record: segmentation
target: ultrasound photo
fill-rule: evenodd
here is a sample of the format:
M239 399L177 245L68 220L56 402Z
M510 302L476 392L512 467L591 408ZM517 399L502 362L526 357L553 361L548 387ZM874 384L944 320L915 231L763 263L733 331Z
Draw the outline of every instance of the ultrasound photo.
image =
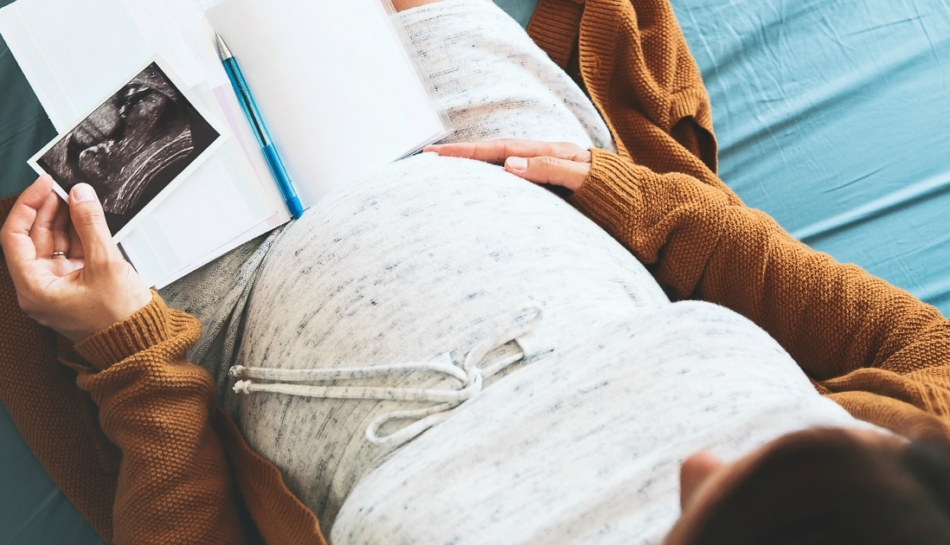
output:
M103 205L111 232L114 236L140 211L191 165L220 135L186 98L156 62L152 62L70 131L53 142L34 158L36 165L52 176L66 193L77 183L86 182L94 187Z

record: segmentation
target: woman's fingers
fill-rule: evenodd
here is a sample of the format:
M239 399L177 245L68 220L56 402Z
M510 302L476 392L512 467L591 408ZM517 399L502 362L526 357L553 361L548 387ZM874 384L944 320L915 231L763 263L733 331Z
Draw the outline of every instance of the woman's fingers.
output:
M0 232L0 240L9 269L15 281L19 280L28 263L37 259L37 251L30 233L40 208L52 191L52 179L44 175L22 192L10 212Z
M71 258L71 245L68 230L70 223L70 216L68 207L61 199L57 198L58 206L57 212L52 224L53 251L60 251L64 252Z
M103 209L93 188L87 184L79 183L72 188L69 195L69 207L72 224L79 239L88 265L94 268L98 265L103 265L115 260L123 261L107 225Z
M57 196L58 210L53 220L51 229L52 239L52 252L47 257L51 258L50 271L59 276L63 276L83 266L80 243L72 244L69 231L71 229L69 207ZM62 252L66 255L61 255L56 252ZM77 256L76 248L80 250Z
M51 192L38 209L32 226L30 230L30 237L33 241L36 251L37 258L51 257L55 249L53 234L53 224L59 209L59 199L56 194Z
M488 141L447 144L427 146L424 151L436 152L440 155L472 159L495 163L504 163L506 170L527 180L537 183L559 185L575 191L583 184L590 170L591 152L572 143L558 142L544 142L510 139Z
M103 210L93 189L85 184L77 184L70 192L68 218L64 215L66 207L48 200L52 193L52 180L39 180L21 194L0 233L0 242L17 291L18 301L24 311L39 322L76 341L130 316L147 304L153 297L147 286L123 258L110 233ZM52 258L52 251L68 252L68 259Z
M509 172L534 183L551 184L565 187L575 192L582 186L590 171L590 163L567 160L555 157L544 156L542 157L508 157L505 163L505 169Z
M591 156L589 151L574 144L563 142L542 142L526 140L506 139L488 141L447 144L427 146L424 151L436 152L440 155L466 158L495 163L502 163L509 157L539 157L546 156L581 162L590 162Z
M85 256L82 243L73 225L69 223L67 232L69 241L68 248L69 248L68 255L69 259L84 259Z

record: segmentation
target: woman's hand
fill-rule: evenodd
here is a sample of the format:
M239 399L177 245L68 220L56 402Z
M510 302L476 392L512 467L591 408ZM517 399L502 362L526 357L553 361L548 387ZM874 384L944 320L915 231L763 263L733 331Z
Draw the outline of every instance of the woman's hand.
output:
M79 184L71 189L68 208L52 190L52 178L43 175L21 194L0 231L0 242L22 309L40 323L55 330L73 341L77 341L127 318L149 303L152 297L151 292L129 263L125 261L117 245L112 241L102 208L93 188L86 184Z
M424 151L437 153L443 156L461 157L495 163L503 163L507 171L532 182L537 183L557 185L575 191L582 186L590 171L591 155L589 151L571 143L551 143L523 140L503 139L482 142L435 145L427 146Z

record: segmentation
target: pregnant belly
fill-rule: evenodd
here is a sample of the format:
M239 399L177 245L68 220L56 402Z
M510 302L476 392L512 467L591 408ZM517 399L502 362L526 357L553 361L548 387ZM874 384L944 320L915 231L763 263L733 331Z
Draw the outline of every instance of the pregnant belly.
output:
M445 353L458 366L476 343L499 333L516 310L529 306L541 309L544 316L532 334L531 362L577 338L588 338L637 312L669 303L646 269L611 237L561 199L492 165L425 154L392 164L377 175L331 193L287 228L267 259L252 294L239 359L244 366L291 369L352 367L432 360ZM251 446L282 469L289 486L321 519L326 531L344 498L360 477L392 452L363 438L368 422L382 413L420 406L409 402L304 398L272 393L256 393L242 400L241 425ZM374 386L437 387L446 380L435 376L393 376Z

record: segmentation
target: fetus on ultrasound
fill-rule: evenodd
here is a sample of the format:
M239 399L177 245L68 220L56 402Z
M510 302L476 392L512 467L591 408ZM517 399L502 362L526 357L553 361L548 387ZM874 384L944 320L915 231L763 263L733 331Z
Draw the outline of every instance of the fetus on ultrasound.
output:
M218 134L187 100L156 63L152 63L97 108L36 161L68 192L73 185L84 182L94 186L101 201L113 234L120 228L180 174L217 138Z

